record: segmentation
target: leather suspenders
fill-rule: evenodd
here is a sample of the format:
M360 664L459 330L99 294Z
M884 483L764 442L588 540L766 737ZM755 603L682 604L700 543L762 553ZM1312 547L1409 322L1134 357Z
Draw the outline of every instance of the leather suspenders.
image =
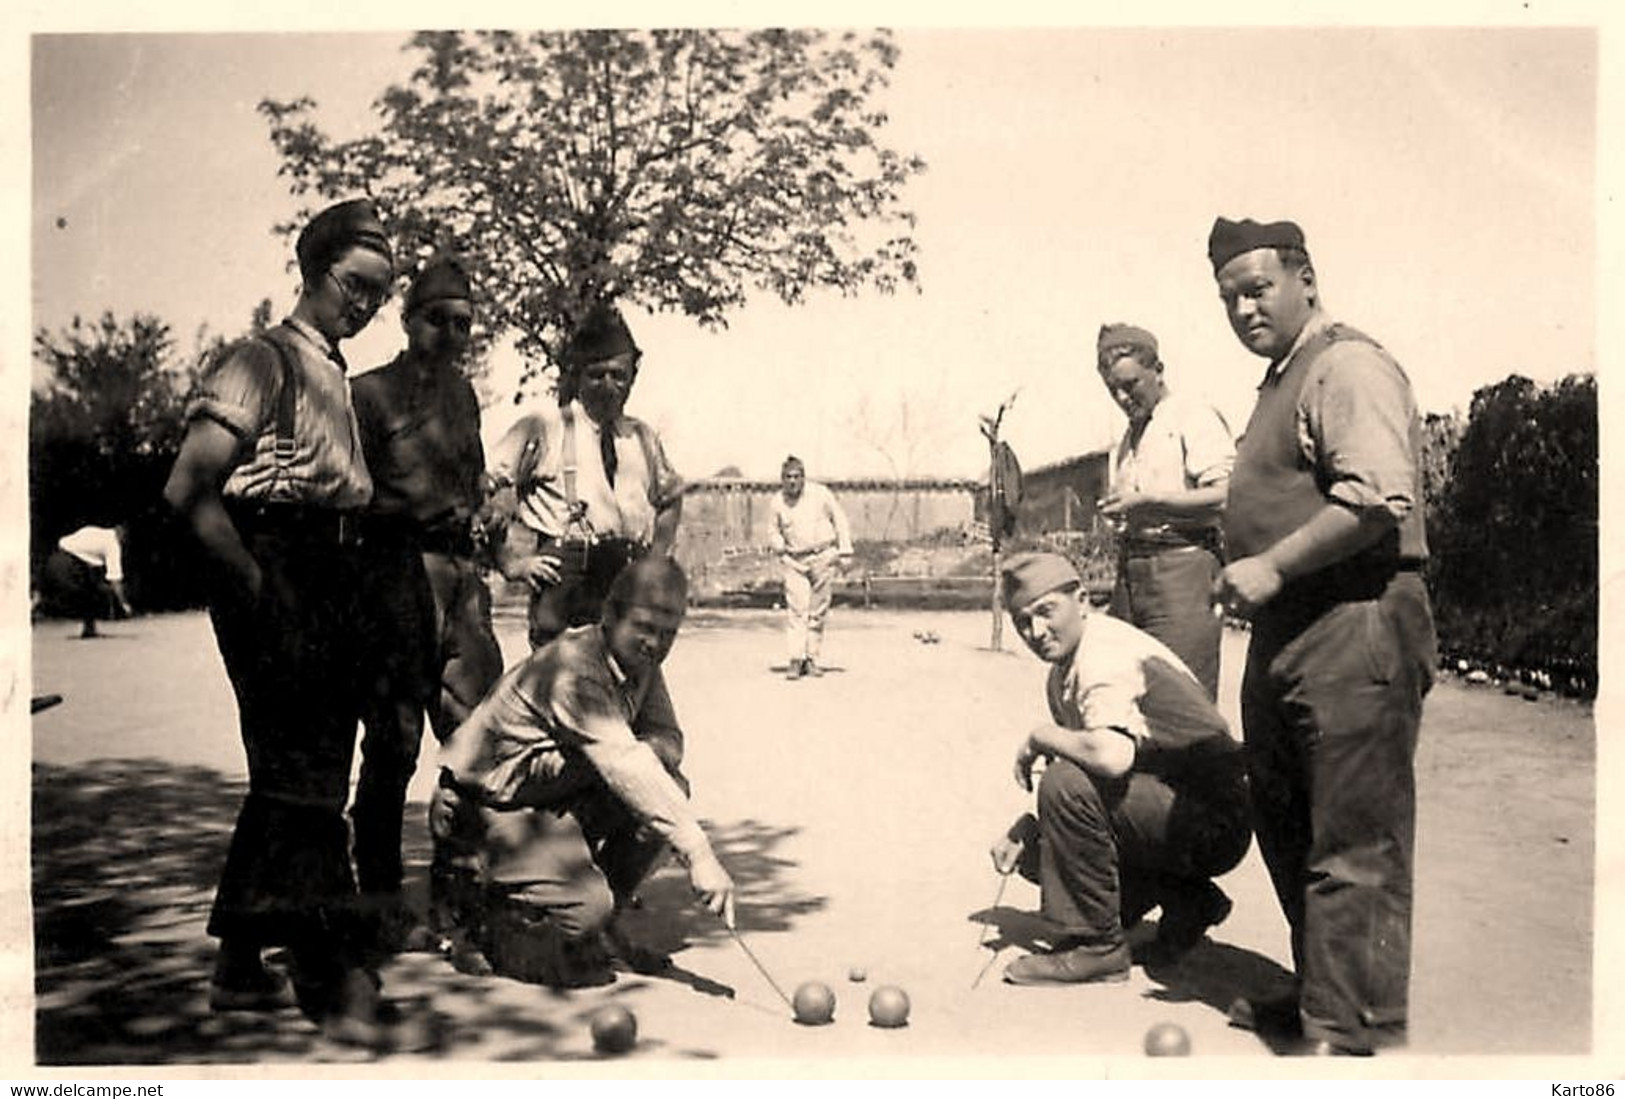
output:
M278 339L266 334L259 337L276 351L280 367L281 381L275 416L275 439L273 449L274 464L273 485L281 479L291 465L296 451L295 431L296 421L296 403L299 375L288 350Z

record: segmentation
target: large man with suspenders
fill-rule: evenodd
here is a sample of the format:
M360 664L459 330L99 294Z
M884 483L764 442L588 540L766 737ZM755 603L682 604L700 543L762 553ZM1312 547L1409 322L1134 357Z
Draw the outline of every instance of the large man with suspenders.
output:
M654 429L623 412L642 355L623 319L611 305L592 306L562 349L558 404L521 417L492 449L488 463L493 492L492 510L507 527L497 547L497 563L508 580L524 580L531 588L528 619L530 645L538 648L570 627L597 622L610 584L625 565L649 553L670 554L675 540L685 483L669 463Z

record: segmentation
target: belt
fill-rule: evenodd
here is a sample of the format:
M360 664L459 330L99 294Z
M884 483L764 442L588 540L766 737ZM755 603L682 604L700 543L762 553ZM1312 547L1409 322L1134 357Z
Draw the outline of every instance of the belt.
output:
M407 544L420 551L455 556L472 557L476 551L471 522L443 521L426 526L421 522L408 516L371 513L364 516L362 523L365 539L395 540Z
M536 541L538 551L552 551L568 555L579 554L584 558L589 556L615 554L630 557L642 556L648 549L647 544L638 540L613 535L597 535L587 538L559 538L537 532Z
M466 524L459 527L444 527L422 531L418 536L418 545L425 552L461 557L473 557L475 553L475 541L471 526Z
M836 544L835 542L826 542L822 544L807 548L796 550L787 549L785 553L789 556L798 558L811 556L825 551L834 548Z
M361 544L361 512L299 504L227 500L225 506L234 523L242 532L277 537L292 541L341 547L351 547Z
M1323 614L1334 605L1378 599L1397 576L1424 572L1426 559L1377 558L1356 557L1335 564L1287 583L1280 592L1254 615L1255 629L1262 624L1289 629L1298 628Z
M1215 534L1210 537L1176 541L1159 542L1151 540L1137 540L1131 537L1126 537L1121 540L1119 547L1120 555L1126 558L1152 557L1168 552L1195 549L1204 549L1216 556L1220 556L1220 538Z

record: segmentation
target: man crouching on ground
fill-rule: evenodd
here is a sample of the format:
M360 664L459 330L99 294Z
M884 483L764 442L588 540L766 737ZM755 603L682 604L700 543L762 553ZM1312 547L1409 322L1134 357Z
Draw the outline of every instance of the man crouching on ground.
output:
M1030 554L1012 560L1003 573L1005 605L1028 648L1050 665L1046 694L1053 722L1033 729L1016 755L1015 777L1024 790L1032 790L1034 765L1047 761L1037 788L1037 814L1023 816L991 850L996 869L1005 875L1016 869L1040 886L1041 914L1051 926L1052 951L1018 958L1004 974L1014 984L1103 982L1125 980L1132 962L1124 931L1159 904L1163 910L1145 962L1170 962L1196 945L1230 913L1231 901L1210 879L1237 866L1251 841L1242 750L1203 688L1167 646L1126 622L1088 611L1088 596L1074 567L1058 554Z
M611 951L639 969L659 969L666 960L639 950L618 933L614 919L670 847L684 861L699 902L733 926L733 882L714 854L687 801L687 783L680 772L683 740L661 670L686 611L687 583L680 566L667 557L650 557L629 565L609 587L601 624L572 628L510 669L447 742L431 822L438 839L477 848L485 865L487 911L477 935L496 973L559 987L579 987L612 981Z

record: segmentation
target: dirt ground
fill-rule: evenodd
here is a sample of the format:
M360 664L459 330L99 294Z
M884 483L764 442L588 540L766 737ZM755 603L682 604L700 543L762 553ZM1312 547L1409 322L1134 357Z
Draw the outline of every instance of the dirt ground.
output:
M1287 979L1288 936L1255 849L1222 883L1236 901L1234 915L1180 965L1106 987L1013 988L998 978L1031 930L1037 889L1013 878L1001 894L985 850L1027 801L1009 775L1019 734L1044 716L1041 667L1005 624L1003 652L990 651L988 613L838 610L825 649L832 672L821 680L784 681L778 618L770 611L694 611L668 665L698 810L739 887L740 934L787 993L804 980L824 980L838 996L833 1025L801 1027L718 922L688 906L685 879L666 869L645 889L644 932L678 952L671 977L623 977L611 987L560 994L505 979L464 977L433 955L404 955L384 974L390 994L430 1000L449 1022L442 1062L574 1062L594 1059L586 1019L604 1003L625 1003L640 1022L634 1058L675 1074L846 1075L863 1058L870 1074L1143 1074L1142 1035L1158 1021L1185 1027L1197 1057L1236 1057L1247 1075L1272 1055L1256 1036L1227 1027L1223 1008L1235 995L1263 992ZM212 946L203 925L246 774L228 687L204 616L153 616L111 625L104 640L77 641L73 623L47 622L34 627L34 694L61 693L65 702L33 718L34 810L32 831L37 1063L43 1065L351 1062L366 1059L324 1042L298 1014L213 1016L205 1005ZM1446 678L1430 698L1417 765L1420 793L1411 1046L1387 1068L1442 1056L1451 1075L1477 1057L1584 1055L1592 1050L1595 739L1590 707L1554 699L1532 702ZM412 787L407 844L412 887L421 892L428 851L421 810L429 785L426 765ZM913 1001L907 1027L867 1026L866 998L878 984L899 984ZM1227 635L1221 704L1234 723L1245 634ZM505 612L498 628L510 660L523 652L522 623Z

